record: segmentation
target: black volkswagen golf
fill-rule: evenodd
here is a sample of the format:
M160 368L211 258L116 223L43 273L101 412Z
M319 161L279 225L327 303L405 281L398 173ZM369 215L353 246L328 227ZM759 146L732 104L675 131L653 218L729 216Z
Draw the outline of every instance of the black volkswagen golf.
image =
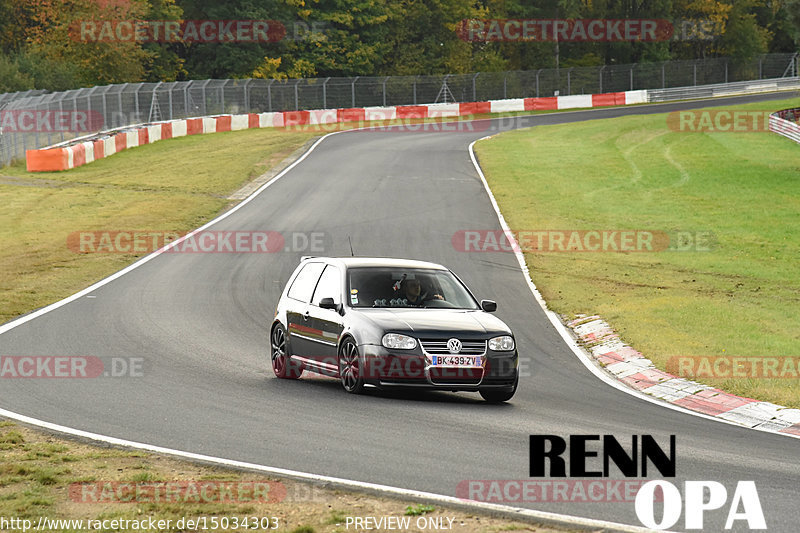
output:
M339 378L346 392L359 393L367 386L432 388L437 390L478 392L488 402L505 402L515 394L518 382L518 356L514 337L507 324L489 313L496 310L496 303L490 300L477 300L459 278L444 266L422 261L381 258L333 258L314 257L303 259L290 278L281 296L270 332L272 369L278 378L298 379L305 370Z

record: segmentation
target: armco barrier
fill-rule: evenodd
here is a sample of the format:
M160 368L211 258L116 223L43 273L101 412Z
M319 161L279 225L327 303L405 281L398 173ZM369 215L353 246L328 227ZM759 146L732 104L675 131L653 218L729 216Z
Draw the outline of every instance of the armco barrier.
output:
M797 123L800 118L800 108L793 108L779 111L771 114L769 118L769 130L773 132L788 138L800 144L800 124Z

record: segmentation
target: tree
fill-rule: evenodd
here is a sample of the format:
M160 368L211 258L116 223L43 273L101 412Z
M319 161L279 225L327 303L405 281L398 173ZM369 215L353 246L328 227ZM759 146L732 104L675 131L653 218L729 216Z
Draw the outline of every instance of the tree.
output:
M756 6L763 4L763 0L736 0L732 6L721 42L721 53L732 58L735 64L743 64L749 62L757 56L766 52L770 34L768 30L760 26L753 11Z
M17 62L10 57L0 54L0 94L8 92L14 92L28 90L34 88L33 78L29 75L21 71Z
M148 0L103 1L89 0L29 0L35 5L33 13L38 25L29 29L28 50L35 56L54 63L66 63L74 67L81 85L86 86L142 81L145 76L146 68L153 58L153 53L145 50L140 42L132 40L121 40L112 35L109 40L94 39L100 35L98 28L105 21L127 21L144 19L150 8ZM93 32L83 31L92 28L91 23L95 24Z

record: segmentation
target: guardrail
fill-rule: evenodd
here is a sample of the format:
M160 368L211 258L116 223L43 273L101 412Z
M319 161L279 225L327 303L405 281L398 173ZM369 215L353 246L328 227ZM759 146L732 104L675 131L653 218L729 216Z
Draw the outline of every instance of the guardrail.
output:
M770 131L788 138L800 144L800 108L793 108L775 112L770 115L769 120L769 129Z
M652 103L688 99L696 99L749 94L754 94L762 92L771 92L787 90L800 90L800 76L791 77L726 83L664 89L654 89L648 90L648 101Z

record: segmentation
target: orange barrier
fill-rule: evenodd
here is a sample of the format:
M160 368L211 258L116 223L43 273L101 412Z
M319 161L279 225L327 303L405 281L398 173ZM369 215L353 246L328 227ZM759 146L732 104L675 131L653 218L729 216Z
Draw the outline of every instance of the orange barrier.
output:
M419 118L426 118L428 115L428 110L427 106L397 106L396 111L396 118L400 119Z
M66 148L57 148L46 150L27 150L26 154L27 170L31 172L52 171L63 170L68 168L68 154Z
M187 126L187 135L203 134L203 118L191 118L186 120Z
M310 113L307 111L290 111L286 112L283 112L284 126L288 127L290 126L305 125L309 124L310 117Z
M612 93L596 94L592 95L592 107L608 106L621 105L625 105L626 101L626 96L624 92Z
M491 112L491 103L487 101L488 102L479 102L459 103L459 114L464 115L485 114Z
M558 97L540 97L538 98L524 98L524 106L526 111L533 110L558 110Z

